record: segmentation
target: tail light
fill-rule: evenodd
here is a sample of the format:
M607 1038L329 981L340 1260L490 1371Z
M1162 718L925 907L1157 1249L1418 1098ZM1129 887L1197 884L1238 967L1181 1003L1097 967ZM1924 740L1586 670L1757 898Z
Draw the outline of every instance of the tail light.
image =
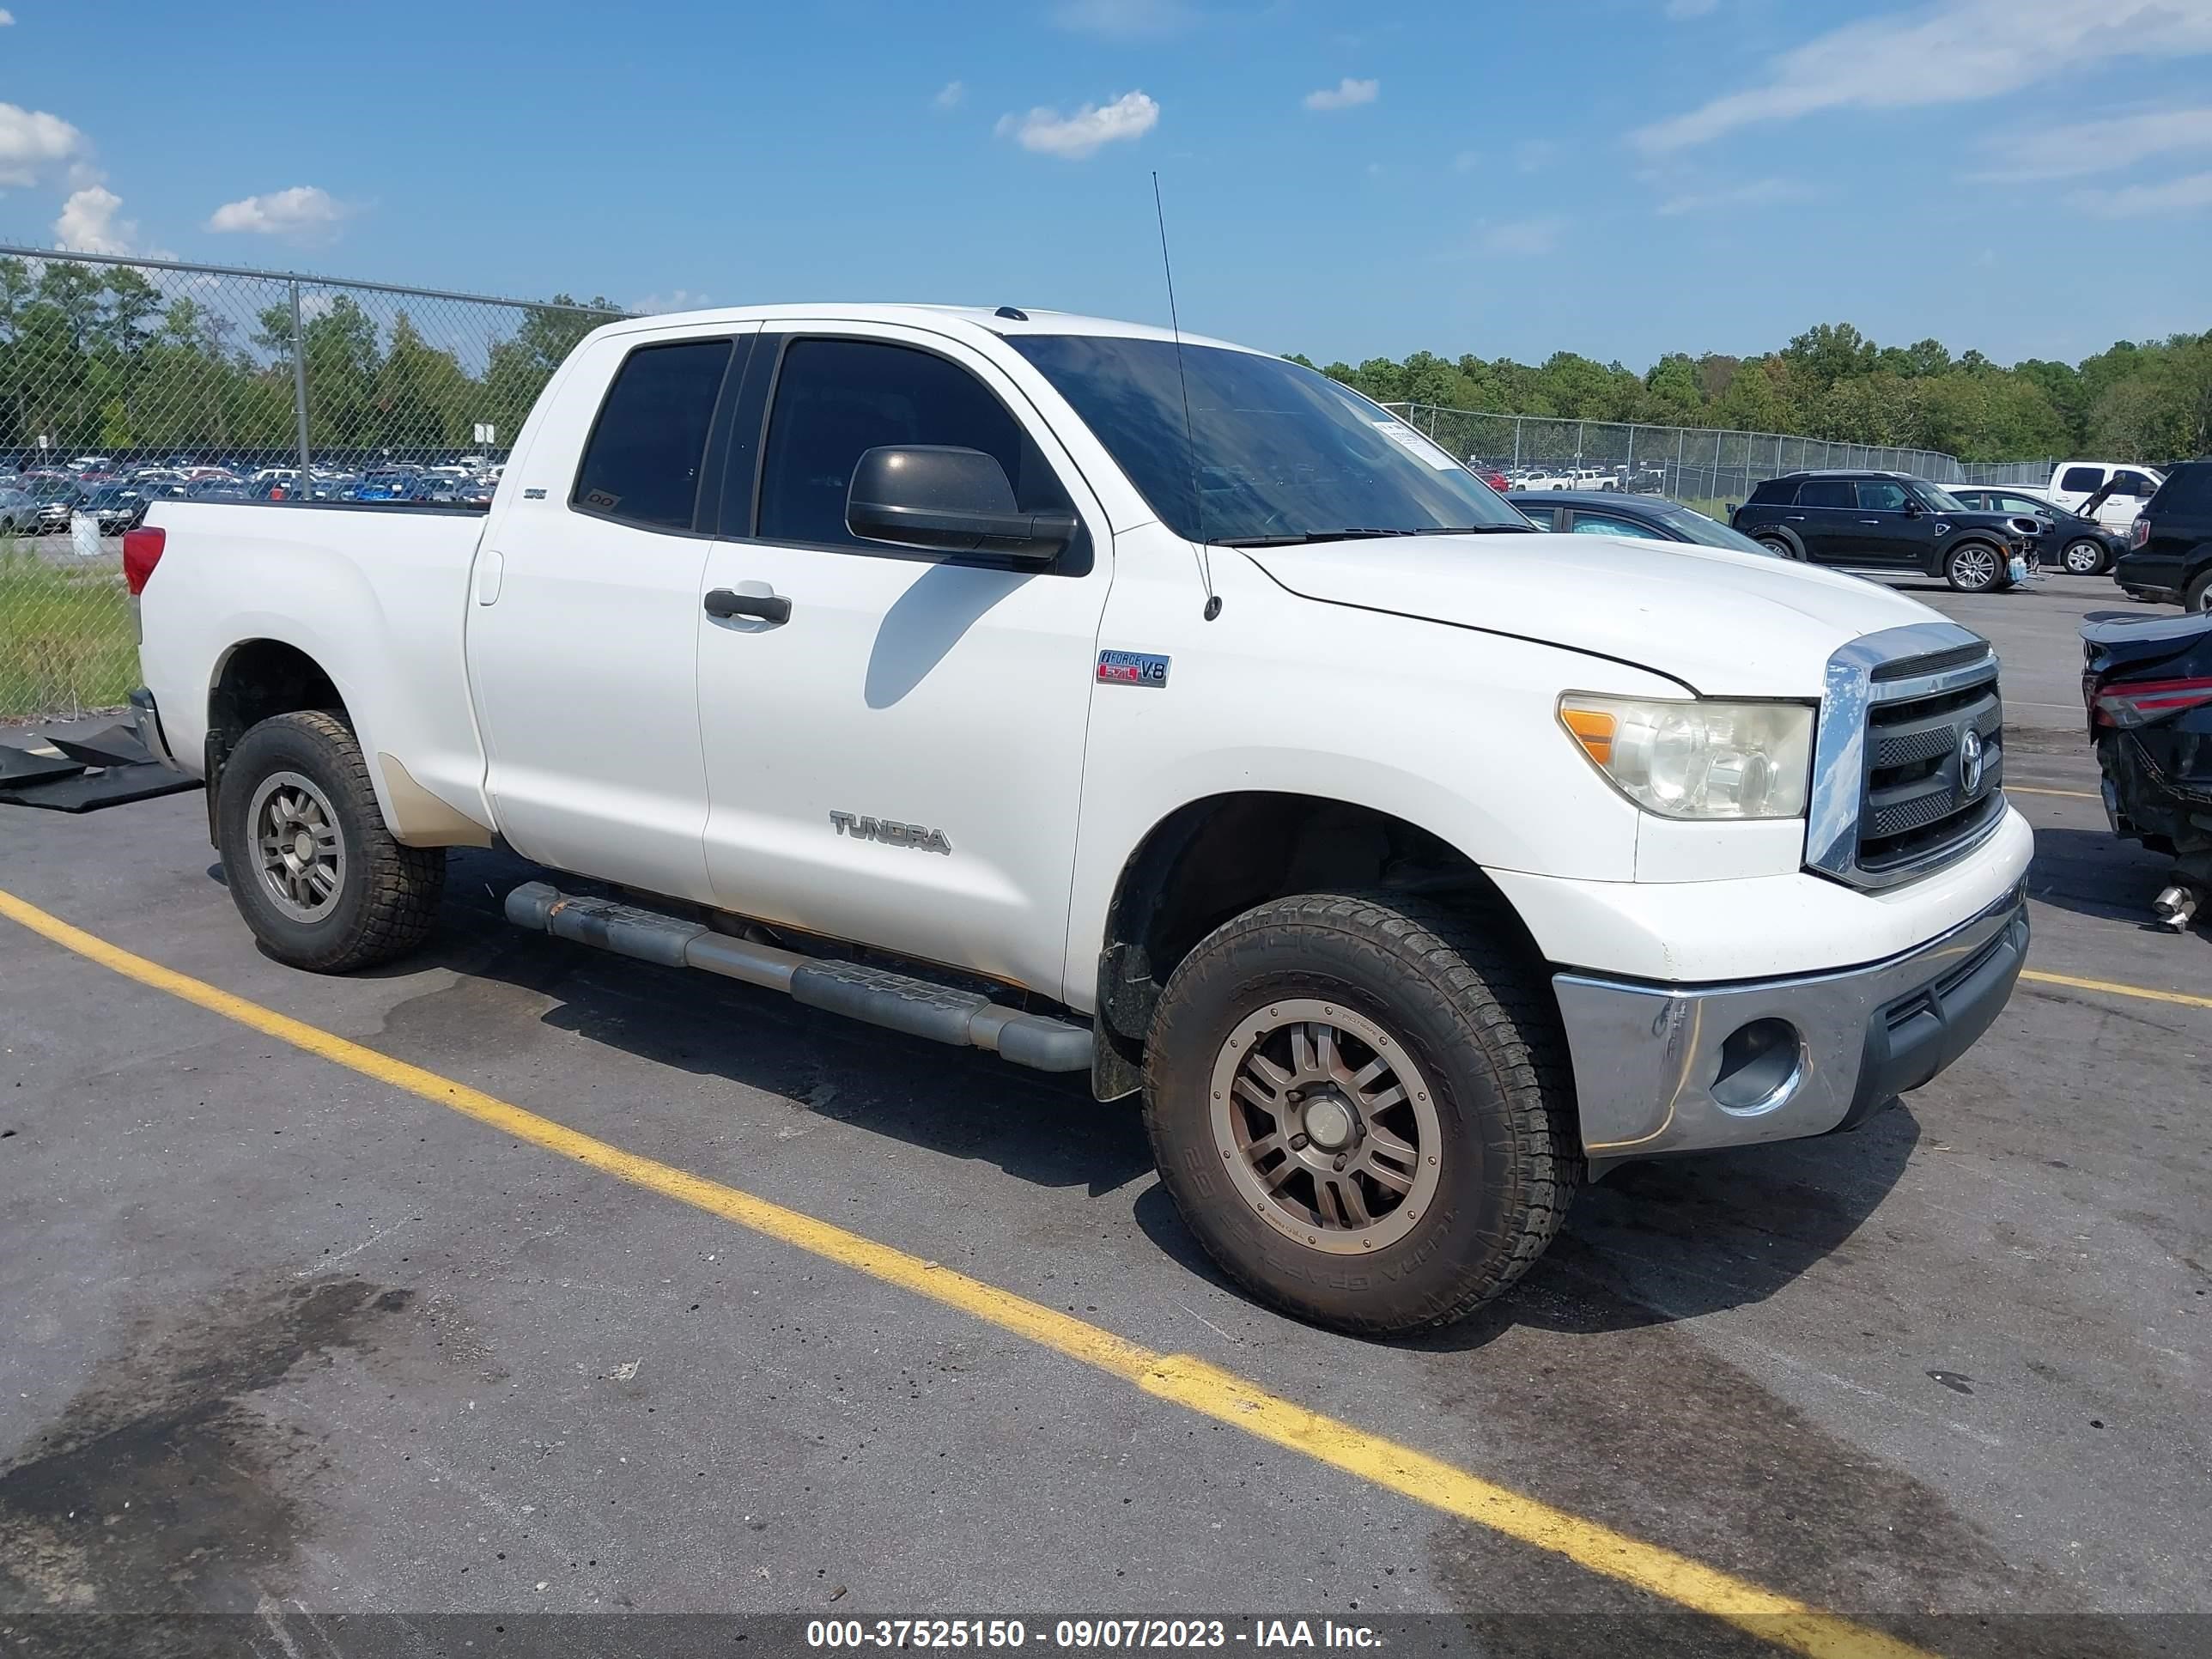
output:
M2145 517L2138 516L2132 523L2130 532L2130 549L2140 549L2147 544L2150 533L2150 524Z
M142 527L127 531L123 538L123 569L127 592L134 598L142 594L165 549L166 532L161 527Z
M2152 724L2191 708L2212 704L2212 678L2192 678L2166 680L2136 682L2096 690L2092 705L2094 723L2121 729L2133 729Z

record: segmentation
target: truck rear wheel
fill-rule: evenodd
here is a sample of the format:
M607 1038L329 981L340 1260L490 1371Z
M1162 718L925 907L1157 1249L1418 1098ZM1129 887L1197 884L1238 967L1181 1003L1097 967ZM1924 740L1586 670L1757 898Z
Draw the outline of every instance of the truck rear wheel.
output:
M1267 903L1217 928L1180 963L1163 994L1147 1048L1145 1115L1163 1181L1190 1229L1227 1273L1262 1299L1302 1319L1364 1336L1393 1336L1450 1323L1498 1295L1538 1259L1559 1228L1583 1171L1564 1043L1540 967L1523 962L1497 921L1404 896L1305 895Z
M344 720L328 711L301 711L272 717L250 728L234 750L221 775L217 813L218 842L229 890L248 927L272 956L291 966L325 973L348 972L386 962L417 948L434 927L446 876L443 848L410 848L394 841L384 822L359 744Z

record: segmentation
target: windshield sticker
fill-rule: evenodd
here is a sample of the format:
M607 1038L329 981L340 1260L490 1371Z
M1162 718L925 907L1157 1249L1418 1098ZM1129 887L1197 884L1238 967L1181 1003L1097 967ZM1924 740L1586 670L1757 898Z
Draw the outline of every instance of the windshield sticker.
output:
M1435 470L1443 471L1459 470L1460 464L1449 454L1416 429L1398 420L1374 421L1373 425L1386 436Z

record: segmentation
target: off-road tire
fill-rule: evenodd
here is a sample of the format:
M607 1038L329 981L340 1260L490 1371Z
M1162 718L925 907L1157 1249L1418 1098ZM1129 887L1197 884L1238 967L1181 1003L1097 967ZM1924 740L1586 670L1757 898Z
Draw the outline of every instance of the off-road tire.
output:
M218 843L230 893L244 921L270 955L289 965L320 973L345 973L383 963L416 950L434 927L445 883L445 849L407 848L392 838L378 805L365 758L349 724L334 712L315 710L276 715L252 727L235 746L222 772L217 805ZM266 888L248 814L256 791L265 780L283 771L307 779L329 802L344 853L343 878L329 914L310 922L289 915Z
M1259 1298L1304 1320L1364 1337L1397 1336L1454 1322L1502 1293L1536 1261L1558 1231L1584 1173L1569 1061L1547 977L1510 914L1495 900L1462 908L1402 894L1310 894L1270 902L1226 922L1201 941L1175 969L1157 1009L1146 1056L1144 1115L1163 1181L1186 1223L1221 1268ZM1241 1024L1290 999L1326 999L1376 1023L1404 1049L1435 1094L1442 1159L1431 1206L1403 1237L1369 1255L1330 1254L1300 1244L1261 1218L1232 1183L1210 1112L1217 1060Z

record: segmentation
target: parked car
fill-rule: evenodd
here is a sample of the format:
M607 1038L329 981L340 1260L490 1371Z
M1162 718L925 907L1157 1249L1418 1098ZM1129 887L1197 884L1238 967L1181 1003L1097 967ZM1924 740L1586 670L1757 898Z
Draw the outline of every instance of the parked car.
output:
M38 533L40 505L27 492L16 488L0 489L0 536L11 537L25 533Z
M2125 533L2136 514L2164 481L2164 475L2154 469L2116 462L2077 460L2061 463L2054 468L2045 493L2054 504L2069 511L2085 511L2089 499L2101 490L2106 492L2094 512L2099 522Z
M129 486L110 483L97 486L88 492L78 510L94 517L102 535L118 535L143 520L149 504L148 499L141 491Z
M88 498L90 492L82 485L71 483L58 488L43 483L30 492L39 504L37 534L68 533L72 516Z
M2212 613L2212 459L2185 462L2173 468L2134 521L2130 547L2115 563L2112 579L2134 598L2179 603L2191 612Z
M1541 529L1559 533L1598 534L1715 546L1768 556L1779 556L1774 550L1693 509L1662 497L1598 491L1516 493L1508 494L1507 500Z
M2069 510L2039 492L2014 486L1944 485L1950 495L1978 511L2043 518L2048 526L2039 538L2039 551L2045 563L2077 576L2103 574L2128 544L2126 532Z
M2107 817L2115 834L2176 860L2174 876L2154 903L2156 921L2179 930L2201 908L2212 917L2212 611L2188 617L2156 618L2120 612L2091 614L2080 626L2084 645L2083 693L2099 760ZM2185 466L2176 468L2163 487L2170 490Z
M1486 486L1503 495L1515 487L1506 473L1471 456L1465 464Z
M362 969L416 948L437 921L447 847L500 843L546 870L504 895L510 921L1049 1071L1085 1073L1102 1099L1139 1094L1165 1193L1226 1273L1296 1316L1374 1337L1449 1323L1506 1290L1553 1237L1586 1162L1816 1135L1852 1125L1954 1062L2002 1011L2027 951L2029 828L2002 795L1999 664L1986 641L1900 592L1799 565L1601 536L1552 538L1376 403L1273 354L1057 313L827 304L627 319L589 334L552 380L489 516L160 502L124 554L144 619L137 729L173 763L204 778L232 902L274 959L316 972Z
M1763 481L1732 516L1732 526L1783 556L1822 565L1884 574L1917 573L1942 579L1960 592L2003 592L2019 585L2033 572L2041 522L2032 516L1972 512L1941 487L1905 473L1869 471L1808 471Z

